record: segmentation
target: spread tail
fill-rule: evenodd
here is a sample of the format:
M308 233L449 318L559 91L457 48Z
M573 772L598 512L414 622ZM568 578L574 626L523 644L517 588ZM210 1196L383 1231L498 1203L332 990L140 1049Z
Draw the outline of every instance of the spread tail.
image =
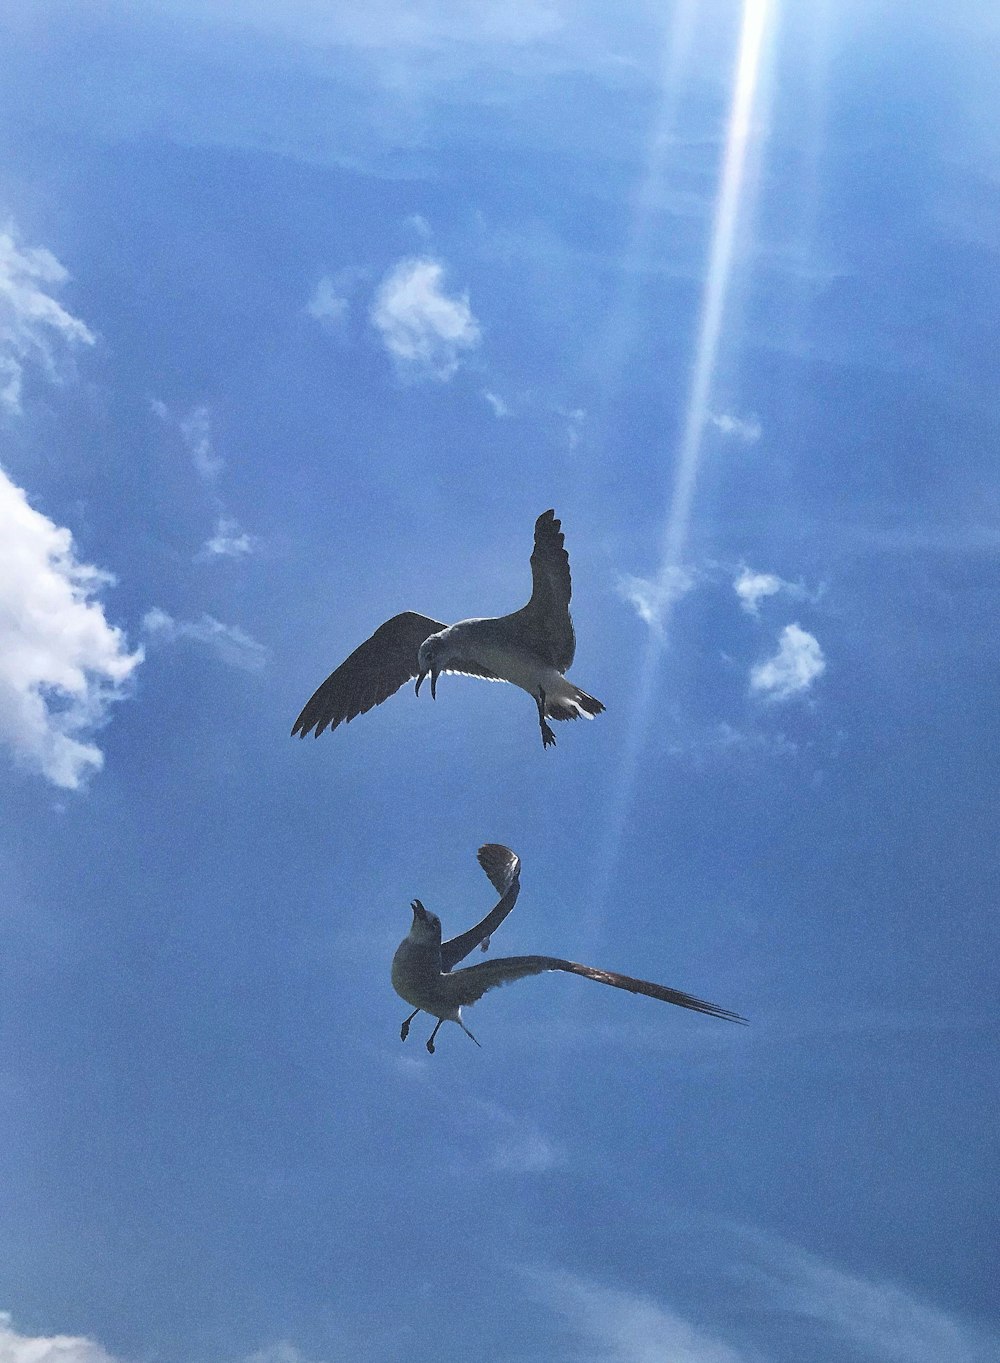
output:
M567 683L564 694L546 699L546 716L558 721L584 717L590 719L606 710L604 704L571 683Z

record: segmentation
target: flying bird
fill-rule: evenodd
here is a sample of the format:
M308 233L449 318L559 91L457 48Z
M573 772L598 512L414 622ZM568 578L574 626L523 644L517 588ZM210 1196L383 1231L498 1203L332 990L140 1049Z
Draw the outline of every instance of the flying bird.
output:
M415 1009L401 1025L401 1039L405 1041L413 1020L421 1010L439 1019L425 1046L433 1054L436 1035L444 1021L454 1021L476 1044L480 1044L462 1021L462 1008L476 1003L488 990L532 975L559 970L736 1023L747 1023L742 1016L684 992L666 986L550 956L532 955L498 958L454 971L453 967L480 944L485 951L489 937L513 908L519 891L520 862L516 854L498 844L488 844L479 849L478 859L504 897L487 917L463 935L442 943L441 921L418 900L412 902L413 921L409 932L397 949L392 962L392 983L396 992Z
M594 717L606 707L564 677L575 656L575 636L569 611L571 576L561 523L549 509L536 520L531 558L532 594L526 606L506 616L467 619L449 626L421 614L407 611L388 619L327 678L304 706L291 732L302 737L333 729L382 703L409 680L416 679L415 693L429 675L431 696L436 699L437 678L443 673L456 673L515 684L535 701L544 748L555 744L555 736L547 721Z

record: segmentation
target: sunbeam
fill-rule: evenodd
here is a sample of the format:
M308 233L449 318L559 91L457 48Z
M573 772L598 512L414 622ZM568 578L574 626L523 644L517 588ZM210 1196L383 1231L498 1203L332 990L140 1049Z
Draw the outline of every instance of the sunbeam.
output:
M675 585L683 580L682 563L687 540L722 326L731 284L734 248L746 183L747 154L752 141L765 38L778 0L744 0L721 174L718 189L688 397L663 535L654 596L660 600L659 617L651 623L638 683L631 726L609 806L595 876L594 913L600 913L618 859L624 828L631 806L638 765L648 732L656 683L674 605L680 594Z

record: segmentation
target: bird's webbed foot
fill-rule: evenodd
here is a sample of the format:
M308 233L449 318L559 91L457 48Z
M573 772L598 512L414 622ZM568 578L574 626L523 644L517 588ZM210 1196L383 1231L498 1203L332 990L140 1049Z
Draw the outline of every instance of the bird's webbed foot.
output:
M420 1010L416 1008L403 1022L400 1029L400 1038L404 1043L409 1033L411 1022L416 1017Z
M443 1019L439 1019L436 1025L426 1043L426 1048L430 1054L434 1054L435 1050L434 1041L438 1031L442 1025Z

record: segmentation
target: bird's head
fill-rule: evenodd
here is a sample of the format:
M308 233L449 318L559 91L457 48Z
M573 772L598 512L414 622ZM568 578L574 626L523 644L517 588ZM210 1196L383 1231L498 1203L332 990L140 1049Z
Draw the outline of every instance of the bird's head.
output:
M442 654L444 647L444 642L440 634L432 635L421 644L418 653L418 667L419 671L415 686L415 693L419 695L420 688L425 677L430 676L430 686L432 698L436 700L436 685L438 677L442 669Z
M410 939L425 945L440 945L442 932L440 919L434 914L425 909L421 902L415 899L411 905L413 913L413 920L410 931Z

